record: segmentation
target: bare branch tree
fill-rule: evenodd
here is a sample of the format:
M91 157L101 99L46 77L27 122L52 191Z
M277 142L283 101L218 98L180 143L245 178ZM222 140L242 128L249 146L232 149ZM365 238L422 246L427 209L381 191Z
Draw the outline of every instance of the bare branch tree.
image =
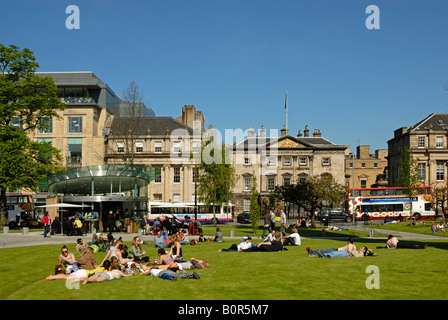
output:
M120 131L125 133L123 137L124 152L123 157L124 162L130 164L134 164L136 148L136 142L138 138L136 131L140 124L140 120L143 115L143 96L137 84L133 80L123 92L122 97L122 103L120 107L120 118L125 119L125 121L120 121L121 130Z

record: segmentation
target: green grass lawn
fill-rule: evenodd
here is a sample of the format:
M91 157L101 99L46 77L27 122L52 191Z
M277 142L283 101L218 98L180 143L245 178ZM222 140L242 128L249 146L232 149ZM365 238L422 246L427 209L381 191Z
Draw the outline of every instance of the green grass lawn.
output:
M229 247L233 241L227 240L223 243L204 243L194 246L183 246L184 258L194 257L210 261L212 268L199 271L201 280L188 280L182 279L172 282L149 276L137 275L124 279L95 284L79 285L79 289L67 288L64 280L45 281L45 277L53 272L62 245L53 245L0 249L0 299L53 300L57 299L122 300L269 300L320 300L324 299L387 300L393 299L408 300L448 299L448 276L446 268L448 243L443 241L430 241L426 250L399 249L395 250L381 249L375 250L376 246L384 245L385 240L364 238L355 243L359 247L364 244L378 252L378 256L359 258L338 258L326 259L315 257L308 257L304 247L309 246L314 249L339 247L345 245L347 235L339 239L302 239L302 245L297 247L288 247L289 251L265 253L218 252L218 249ZM379 289L368 289L365 282L371 274L365 272L371 264L379 269ZM144 246L151 259L155 259L157 249L149 245ZM96 253L97 262L101 261L106 253ZM72 243L67 243L70 250L74 252L75 238ZM246 234L247 230L240 229L241 235Z
M250 225L220 225L219 227L223 233L225 237L231 235L231 229L235 237L241 237L247 235L254 237L262 237L263 229L260 225L254 234ZM355 230L339 231L333 231L325 230L325 236L330 238L337 237L346 238L350 236L355 237L369 237L369 232ZM322 237L322 230L326 228L321 226L317 226L314 228L309 227L305 228L298 228L298 232L301 237ZM203 232L206 237L213 237L216 231L216 227L210 226L203 226ZM384 234L374 233L374 237L386 237ZM291 230L289 227L287 230L287 234L291 234ZM279 225L275 228L279 229Z
M425 221L424 224L409 225L409 222L404 222L387 224L379 225L366 225L365 227L384 230L397 231L415 233L419 234L432 235L431 231L431 227L432 221ZM448 237L448 230L445 232L436 232L434 236ZM440 222L439 221L435 221L436 225Z

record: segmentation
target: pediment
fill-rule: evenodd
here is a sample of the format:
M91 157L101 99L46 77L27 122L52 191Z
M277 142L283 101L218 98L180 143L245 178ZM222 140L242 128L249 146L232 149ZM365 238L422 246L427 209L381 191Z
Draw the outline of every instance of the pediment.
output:
M277 147L280 148L298 148L300 144L298 142L294 141L291 139L286 139L282 140L277 143Z
M311 146L298 141L297 140L290 136L285 136L287 137L282 137L277 140L278 141L272 142L271 141L270 147L272 148L285 149L293 149L310 148Z

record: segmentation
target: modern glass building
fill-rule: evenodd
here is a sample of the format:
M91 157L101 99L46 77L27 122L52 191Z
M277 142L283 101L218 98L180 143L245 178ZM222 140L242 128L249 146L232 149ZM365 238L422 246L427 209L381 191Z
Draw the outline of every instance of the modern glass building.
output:
M103 213L113 210L114 213L119 212L130 217L140 217L147 212L148 196L148 184L160 176L160 170L143 165L117 164L112 165L100 165L77 168L74 168L49 176L47 180L47 184L50 197L59 197L61 202L88 205L91 211L95 211L100 213L100 219Z

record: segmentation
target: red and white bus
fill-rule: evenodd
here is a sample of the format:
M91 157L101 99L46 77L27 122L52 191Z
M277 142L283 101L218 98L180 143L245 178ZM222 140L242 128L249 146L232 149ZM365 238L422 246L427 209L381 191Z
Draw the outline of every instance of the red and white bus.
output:
M413 217L417 219L431 218L435 217L435 212L433 208L433 198L432 189L427 186L416 187L416 196L412 198L412 213L411 210L411 204L408 197L405 193L403 187L366 188L350 189L348 202L349 212L351 213L355 212L355 220L393 219Z

